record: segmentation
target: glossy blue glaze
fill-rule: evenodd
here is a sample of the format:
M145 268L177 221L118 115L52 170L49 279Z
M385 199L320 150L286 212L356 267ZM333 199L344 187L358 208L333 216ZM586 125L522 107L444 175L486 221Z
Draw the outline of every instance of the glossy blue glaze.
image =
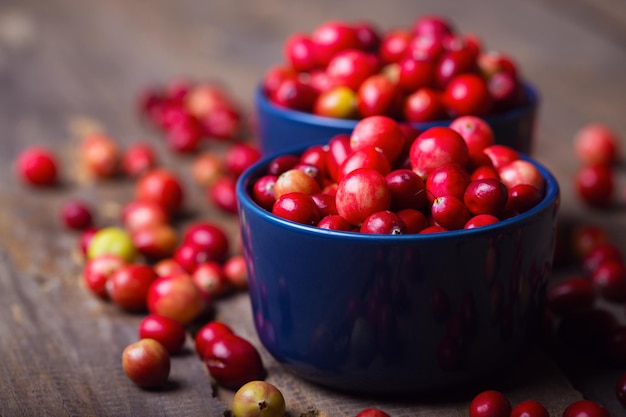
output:
M249 271L249 289L256 328L263 346L289 370L305 379L333 388L363 393L390 393L431 390L470 382L501 369L527 350L540 326L555 241L556 216L559 204L559 188L555 179L544 167L538 166L548 182L544 201L527 213L482 228L426 235L372 235L331 231L297 224L274 216L254 203L247 192L257 178L263 174L270 158L265 158L245 172L238 181L237 190L244 253Z
M322 117L302 112L285 109L273 105L266 97L260 87L255 91L255 102L259 142L262 152L266 155L282 152L295 146L327 143L332 136L343 133L348 134L352 131L357 121ZM526 154L531 154L532 149L534 128L539 99L537 92L531 85L526 84L525 89L528 99L528 104L523 107L485 118L494 131L497 143L506 145ZM412 125L422 131L434 126L447 126L451 120L443 120L425 123L413 123Z

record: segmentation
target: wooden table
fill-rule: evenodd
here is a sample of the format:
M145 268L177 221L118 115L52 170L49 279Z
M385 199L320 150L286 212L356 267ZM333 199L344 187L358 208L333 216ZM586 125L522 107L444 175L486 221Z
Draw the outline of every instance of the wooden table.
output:
M76 235L63 230L56 215L60 204L72 196L98 203L98 222L114 222L120 205L132 196L132 183L124 180L93 183L76 176L76 129L97 123L123 145L142 138L155 143L162 161L180 172L190 190L188 203L193 217L223 222L234 237L237 233L234 218L216 212L206 201L202 190L193 187L188 170L190 159L166 153L158 135L139 122L135 109L136 96L144 87L182 75L197 79L220 79L248 112L254 87L266 69L281 59L282 42L291 32L312 30L317 24L332 18L373 20L383 29L408 25L422 13L438 13L449 16L463 32L474 32L486 41L488 48L510 52L520 64L522 73L541 90L541 107L534 155L553 170L562 185L563 218L592 220L607 227L612 239L626 249L626 217L622 208L600 212L583 207L572 192L572 177L578 166L572 151L573 134L587 122L603 121L623 135L621 144L626 147L626 3L622 0L553 0L513 2L490 0L461 3L454 1L291 1L142 1L3 0L0 4L0 338L0 416L220 416L227 407L232 392L212 388L208 375L188 344L187 352L174 358L169 388L159 392L140 391L127 380L120 366L121 350L135 339L140 315L129 315L91 296L80 283L81 261L75 255ZM540 350L528 356L503 387L513 403L532 397L545 403L553 416L559 416L566 404L586 396L601 402L616 416L625 414L613 396L613 385L623 370L580 367L565 373ZM285 392L290 416L354 416L359 409L376 404L394 416L465 416L470 397L457 394L444 400L387 401L346 396L314 387L287 374L262 350L271 381ZM64 184L52 190L33 191L19 184L12 171L14 159L23 148L38 143L56 148L63 161ZM217 316L256 343L245 293L217 303ZM614 307L623 318L622 306Z

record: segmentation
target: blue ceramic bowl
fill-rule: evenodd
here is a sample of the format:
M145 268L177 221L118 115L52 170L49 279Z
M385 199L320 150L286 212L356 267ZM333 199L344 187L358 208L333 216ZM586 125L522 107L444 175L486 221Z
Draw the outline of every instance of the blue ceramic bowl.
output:
M397 393L434 390L469 383L502 369L526 352L540 328L555 240L556 217L559 204L559 187L552 174L537 163L546 181L546 195L540 204L524 214L481 228L424 235L373 235L325 230L288 221L273 215L256 204L248 194L255 180L264 174L271 157L267 157L247 170L238 181L237 192L244 253L249 273L249 290L256 329L264 347L289 370L303 378L328 387L362 393Z
M301 145L322 144L327 142L332 136L343 133L350 134L358 121L317 116L312 114L282 108L270 103L260 86L255 93L255 103L259 143L263 153L267 155L277 153ZM524 106L500 114L485 118L494 131L497 143L506 145L526 154L531 154L533 141L534 126L539 102L538 92L531 85L525 84L524 88L529 102ZM418 130L422 131L434 126L447 126L452 120L442 120L425 123L412 123Z

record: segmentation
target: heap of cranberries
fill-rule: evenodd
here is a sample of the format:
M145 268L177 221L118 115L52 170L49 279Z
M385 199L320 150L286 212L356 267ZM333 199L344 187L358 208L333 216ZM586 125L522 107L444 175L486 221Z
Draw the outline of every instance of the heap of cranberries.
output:
M491 224L527 211L543 199L546 187L544 177L537 166L521 157L515 150L502 145L495 145L492 130L484 120L473 116L463 116L454 120L450 127L433 127L415 136L407 136L396 121L386 116L370 116L359 121L351 134L335 136L327 145L309 147L301 156L281 155L271 161L264 174L251 187L252 198L261 206L278 216L295 222L335 230L382 234L426 233L477 227Z
M527 100L517 66L508 54L485 50L480 39L475 36L460 33L448 19L434 15L425 15L416 19L411 27L380 32L372 23L363 21L350 23L338 20L328 21L318 26L310 33L299 32L288 37L284 44L284 63L274 66L265 74L262 85L265 95L277 106L334 118L358 119L374 115L385 115L401 121L422 122L447 119L465 115L485 116L498 113L524 104Z

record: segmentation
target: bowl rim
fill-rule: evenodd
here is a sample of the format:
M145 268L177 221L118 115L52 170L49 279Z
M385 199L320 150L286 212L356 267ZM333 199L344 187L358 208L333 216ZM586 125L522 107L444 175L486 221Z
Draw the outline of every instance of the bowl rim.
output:
M255 92L255 102L258 108L271 115L295 122L337 129L352 130L361 119L342 119L316 115L311 113L280 107L271 102L264 92L262 83L259 83ZM480 117L490 124L501 123L508 120L517 118L537 108L540 100L539 93L536 87L532 84L528 82L523 82L522 85L527 95L528 99L527 103L522 106L513 108L498 114ZM447 125L453 122L454 118L422 122L417 122L399 121L399 123L406 123L419 129L425 129L436 126Z
M240 213L244 208L267 222L301 233L309 235L361 242L369 242L390 244L413 241L436 241L450 239L458 240L488 234L494 234L518 227L531 220L538 214L545 210L554 202L560 198L560 188L556 178L542 163L520 152L521 159L528 161L537 167L545 180L545 193L542 201L528 211L492 224L470 229L451 230L438 233L391 235L329 230L288 220L275 215L258 205L253 199L248 191L252 180L257 179L264 175L261 171L275 158L282 155L299 155L309 147L301 145L293 149L265 156L243 172L238 179L236 185L236 194Z

